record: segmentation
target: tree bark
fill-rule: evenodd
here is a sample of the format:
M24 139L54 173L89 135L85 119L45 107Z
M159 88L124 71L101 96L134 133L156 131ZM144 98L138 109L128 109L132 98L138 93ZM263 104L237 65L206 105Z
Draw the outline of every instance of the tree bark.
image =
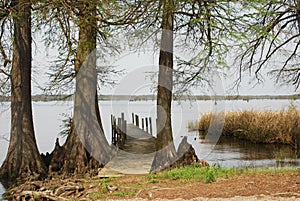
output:
M174 13L173 15L174 4L173 0L163 0L163 9L162 26L161 24L162 32L159 60L158 90L157 97L157 129L156 150L156 154L152 166L152 172L156 172L168 168L175 162L177 157L175 148L173 142L171 116L172 89L173 87L173 35Z
M32 40L31 35L31 15L30 0L16 0L12 2L14 6L14 13L13 17L14 31L13 56L11 75L11 122L10 141L7 155L5 161L4 161L0 170L0 175L2 180L7 180L8 183L16 181L16 179L31 176L45 176L47 171L45 166L41 159L37 146L34 132L32 112L31 91L31 66L32 68L31 44Z
M298 0L296 1L296 5L297 11L296 10L297 17L295 18L297 18L298 32L300 35L300 0Z
M97 90L96 54L97 25L95 9L97 8L93 4L81 3L81 13L79 25L79 38L77 54L75 61L76 83L76 88L74 104L74 115L70 133L63 147L56 146L61 151L55 151L52 153L61 152L58 157L54 157L50 163L51 171L59 170L65 173L84 173L91 169L95 169L104 165L111 159L113 151L109 145L105 137L101 121L98 103Z

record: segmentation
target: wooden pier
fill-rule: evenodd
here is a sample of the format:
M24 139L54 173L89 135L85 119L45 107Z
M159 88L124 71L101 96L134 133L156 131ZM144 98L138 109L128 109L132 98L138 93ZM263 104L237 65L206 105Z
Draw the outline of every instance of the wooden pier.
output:
M140 122L139 116L133 113L132 114L132 123L128 123L124 118L124 114L122 112L121 117L117 118L112 115L111 118L111 122L112 144L118 147L118 152L116 156L99 172L99 177L113 177L122 175L127 174L146 174L150 172L151 167L155 152L155 137L152 136L152 121L151 117L142 118Z

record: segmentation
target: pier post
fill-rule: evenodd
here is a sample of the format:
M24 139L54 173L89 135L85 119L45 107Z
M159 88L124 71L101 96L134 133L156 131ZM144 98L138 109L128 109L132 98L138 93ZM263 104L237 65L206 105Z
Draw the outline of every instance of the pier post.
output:
M121 146L120 143L122 129L121 125L122 127L121 123L122 125L122 120L119 116L117 124L117 144L119 148Z
M134 125L135 124L134 121L134 113L132 113L132 124Z
M135 115L135 122L137 127L139 127L139 119L138 115Z
M127 140L127 122L128 121L124 120L124 128L125 140Z
M149 122L150 134L152 135L153 134L152 131L152 121L150 116L149 118Z
M111 141L113 145L115 142L114 128L114 118L112 114L111 116L111 132L112 138Z
M145 120L146 128L146 132L149 133L148 124L148 118L146 116Z

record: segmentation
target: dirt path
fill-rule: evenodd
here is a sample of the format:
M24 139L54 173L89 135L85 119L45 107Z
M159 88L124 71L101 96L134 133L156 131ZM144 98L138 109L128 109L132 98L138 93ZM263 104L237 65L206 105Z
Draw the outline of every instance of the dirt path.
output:
M108 178L102 179L98 177L92 177L85 176L81 178L71 178L66 179L60 178L56 178L46 181L28 182L14 189L10 193L16 197L25 192L30 193L37 200L42 200L42 195L52 196L54 200L146 200L174 200L178 201L187 200L300 200L300 171L286 171L284 172L250 173L232 176L226 179L222 178L215 182L206 184L202 181L196 180L187 180L153 179L142 175L138 176L131 175L112 179ZM43 192L39 194L33 192Z

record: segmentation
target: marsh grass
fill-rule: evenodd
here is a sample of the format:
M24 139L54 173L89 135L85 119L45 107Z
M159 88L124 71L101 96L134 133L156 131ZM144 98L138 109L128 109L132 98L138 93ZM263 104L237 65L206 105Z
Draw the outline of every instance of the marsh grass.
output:
M274 152L274 157L276 161L277 162L283 164L281 163L296 164L296 162L299 156L299 150L288 150L288 151L280 149L280 150Z
M189 121L188 124L187 129L188 127L188 132L198 131L199 129L199 122L197 121Z
M258 111L248 110L236 112L227 112L225 116L225 122L222 135L227 136L233 136L237 137L241 139L249 140L256 143L270 143L287 144L299 149L300 143L300 112L293 104L286 110L283 109L279 111ZM210 121L212 116L211 112L203 115L199 123L198 130L204 131L206 134L210 125Z

